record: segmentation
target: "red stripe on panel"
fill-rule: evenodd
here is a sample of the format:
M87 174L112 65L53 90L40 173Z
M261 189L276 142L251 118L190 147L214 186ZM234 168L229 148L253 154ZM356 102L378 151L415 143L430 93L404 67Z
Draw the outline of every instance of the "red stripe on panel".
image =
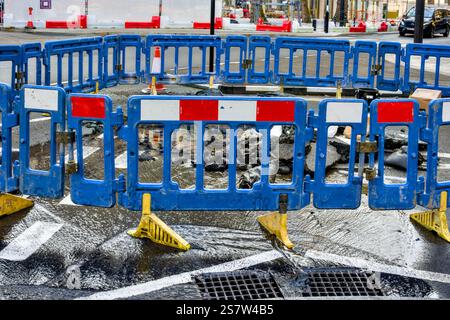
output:
M295 101L258 101L257 106L257 112L256 119L257 121L272 122L294 122L295 118Z
M105 104L105 98L99 98L81 97L74 96L71 97L72 111L72 117L86 118L105 119L106 115Z
M218 121L218 100L180 100L180 121Z
M412 123L414 120L414 102L379 102L378 105L378 123Z

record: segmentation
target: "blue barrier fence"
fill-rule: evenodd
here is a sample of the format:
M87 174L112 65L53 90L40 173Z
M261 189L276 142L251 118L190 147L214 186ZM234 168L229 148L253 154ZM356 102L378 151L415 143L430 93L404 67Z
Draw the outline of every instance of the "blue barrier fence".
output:
M25 44L21 46L0 45L0 61L1 79L17 91L24 84L55 85L70 93L92 92L98 82L99 88L110 87L119 84L149 82L154 75L159 82L187 84L208 83L213 75L216 83L243 84L282 84L292 86L335 87L339 81L344 88L376 88L380 90L395 91L400 90L406 95L418 88L428 88L441 90L444 97L450 96L450 82L448 72L444 70L450 59L449 45L408 44L404 50L399 43L385 42L357 41L353 44L347 40L280 37L274 40L267 36L230 36L224 39L217 36L152 35L143 40L139 35L114 35L102 37L47 42L42 50L39 44ZM161 69L152 72L154 52L158 46L161 51ZM214 72L209 71L209 52L211 48L215 51Z
M0 192L19 190L25 194L53 198L63 197L65 178L65 144L69 143L69 155L73 156L76 143L78 169L70 178L72 199L76 204L107 207L115 206L117 197L120 205L132 210L141 210L142 193L151 193L153 197L152 205L154 210L277 210L283 195L286 199L288 211L300 209L311 203L317 208L336 209L354 209L360 207L365 168L373 169L374 177L367 177L369 206L377 210L414 208L418 204L428 207L438 207L441 192L450 190L450 182L438 180L439 142L439 128L450 124L450 99L438 99L430 103L428 122L424 113L420 112L417 102L411 99L376 99L369 107L365 101L356 99L326 99L320 103L318 115L308 108L306 101L300 98L157 96L137 96L129 98L127 123L120 107L115 113L109 96L76 93L68 95L62 88L25 85L17 98L13 101L14 90L3 83L0 87L0 110L2 114L2 162L0 168ZM260 161L261 178L249 189L241 189L237 185L237 175L239 142L238 129L244 126L253 127L261 134ZM173 146L173 135L183 126L195 128L195 175L193 188L183 189L172 178ZM407 172L405 182L387 185L385 177L384 137L387 126L408 127ZM351 128L350 146L347 183L337 184L327 180L326 171L328 132L338 126ZM141 149L140 130L142 126L158 127L162 132L162 180L150 183L141 181L139 171ZM227 159L228 187L221 189L210 189L205 186L205 165L208 151L205 136L210 127L217 127L219 135L226 135L227 146L222 158ZM294 130L292 179L288 182L276 183L269 178L273 174L271 161L273 148L271 131L278 126L292 126ZM35 112L50 114L50 167L47 172L30 168L30 115ZM83 126L84 122L100 122L103 126L103 162L104 176L102 180L86 179L84 163ZM116 177L114 132L127 143L127 178L122 174ZM315 179L305 174L306 146L316 138ZM425 176L418 177L419 141L427 143L427 171ZM11 129L20 125L20 145L19 160L13 164L11 154L12 138ZM365 141L369 121L369 142ZM378 147L367 152L368 145ZM365 160L369 152L369 162ZM227 129L218 128L226 125ZM66 131L66 114L68 125Z

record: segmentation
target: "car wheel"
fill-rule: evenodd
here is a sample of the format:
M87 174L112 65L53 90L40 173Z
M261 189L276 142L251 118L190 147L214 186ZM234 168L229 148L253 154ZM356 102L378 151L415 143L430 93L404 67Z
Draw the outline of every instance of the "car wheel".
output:
M434 38L435 36L435 29L436 28L432 27L430 29L430 38Z
M447 25L446 30L443 34L444 37L448 37L450 33L450 26L448 26Z
M399 33L400 37L404 37L406 33L403 31L404 32L400 31Z

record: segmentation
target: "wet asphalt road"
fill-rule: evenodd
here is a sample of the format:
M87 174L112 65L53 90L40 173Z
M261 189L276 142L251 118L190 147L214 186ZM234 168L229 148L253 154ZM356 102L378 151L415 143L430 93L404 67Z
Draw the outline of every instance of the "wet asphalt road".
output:
M262 213L252 212L158 212L158 216L188 241L193 248L188 252L181 252L129 237L125 232L138 224L141 214L118 207L110 209L93 208L61 203L61 200L35 199L35 206L31 210L11 216L0 218L0 252L37 222L55 224L60 228L25 261L11 261L0 258L0 299L67 299L87 297L96 293L131 286L244 258L279 248L262 231L255 219ZM447 243L409 221L409 214L416 211L372 211L367 206L367 197L363 195L363 206L357 210L317 210L310 206L300 211L290 213L288 226L291 240L297 245L293 252L284 252L285 257L258 264L250 269L272 271L287 297L298 297L300 289L294 284L299 271L298 267L319 267L342 265L334 259L307 258L304 253L319 252L364 259L370 262L440 273L450 275L450 247ZM435 298L450 298L450 284L440 281L406 280L402 278L394 280L383 274L383 283L392 296L407 296ZM170 286L160 290L136 295L131 294L124 299L199 299L200 295L195 285L189 283ZM48 161L45 135L46 120L37 122L35 129L37 133L32 160L37 165L43 165ZM124 105L128 96L138 93L144 86L121 86L104 91L113 98L115 106ZM101 151L95 150L86 160L85 164L94 179L100 175ZM346 175L344 165L329 173L338 181L343 181ZM102 140L96 132L89 141L89 147L101 148ZM400 178L405 176L404 172L389 167L387 175ZM185 94L195 94L196 89L175 87L170 89ZM450 139L441 139L445 142L440 147L440 152L450 153ZM116 157L125 151L126 145L117 140ZM320 97L309 97L309 107L316 109ZM441 170L442 179L450 179L450 170ZM66 178L66 195L69 195L69 182ZM442 158L443 163L450 163L450 159ZM442 135L449 136L450 132L446 130Z

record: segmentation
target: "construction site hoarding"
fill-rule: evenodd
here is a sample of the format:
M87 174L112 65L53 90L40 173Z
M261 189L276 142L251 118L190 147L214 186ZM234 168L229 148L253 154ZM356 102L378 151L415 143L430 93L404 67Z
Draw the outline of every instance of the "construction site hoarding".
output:
M85 0L4 0L5 11L4 16L4 26L21 28L25 27L29 18L29 8L33 8L32 17L34 24L37 28L44 28L47 21L77 21L79 16L85 14Z
M123 26L125 22L148 22L152 20L152 16L159 16L159 0L144 0L122 1L98 0L89 0L88 15L88 26L93 27Z

